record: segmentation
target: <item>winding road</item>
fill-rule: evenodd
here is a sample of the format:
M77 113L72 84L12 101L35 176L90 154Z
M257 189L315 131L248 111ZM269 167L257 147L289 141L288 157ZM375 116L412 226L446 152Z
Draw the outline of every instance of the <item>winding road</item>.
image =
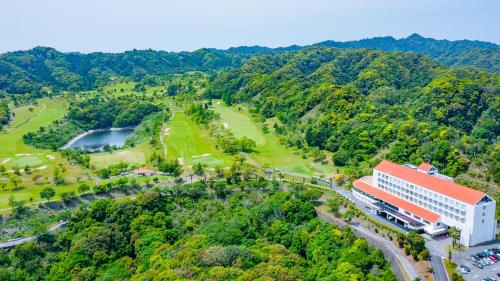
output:
M4 243L0 243L0 249L6 249L29 242L38 238L42 234L40 234L32 236L18 239L11 240ZM50 227L45 233L52 232L54 232L67 224L67 221L62 221Z

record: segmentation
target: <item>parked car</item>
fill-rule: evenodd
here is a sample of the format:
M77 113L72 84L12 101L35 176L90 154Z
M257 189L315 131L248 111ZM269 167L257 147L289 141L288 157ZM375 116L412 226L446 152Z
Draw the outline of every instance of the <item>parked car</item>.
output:
M473 265L480 269L483 269L485 267L478 262L474 262L476 263L473 263Z
M478 260L478 259L475 255L471 255L467 257L467 259L473 262L477 262Z
M467 274L470 273L471 270L466 266L465 265L461 265L457 267L456 270L461 273L463 274Z

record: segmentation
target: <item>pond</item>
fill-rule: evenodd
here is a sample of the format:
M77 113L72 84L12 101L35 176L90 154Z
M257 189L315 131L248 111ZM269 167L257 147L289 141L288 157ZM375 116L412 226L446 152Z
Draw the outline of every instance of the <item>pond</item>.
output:
M134 128L127 127L129 128L114 128L110 129L89 131L74 138L67 144L62 148L69 149L80 149L88 151L102 151L104 146L107 144L120 148L124 145L129 135L133 132Z

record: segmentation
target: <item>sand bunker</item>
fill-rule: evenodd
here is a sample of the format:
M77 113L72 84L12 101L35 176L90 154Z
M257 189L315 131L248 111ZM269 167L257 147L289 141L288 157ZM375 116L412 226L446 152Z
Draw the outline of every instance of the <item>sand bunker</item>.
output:
M204 153L206 154L198 155L193 155L192 158L206 157L212 155L209 153Z
M8 158L4 159L1 163L1 164L5 164L9 162L9 161L13 159L11 158Z

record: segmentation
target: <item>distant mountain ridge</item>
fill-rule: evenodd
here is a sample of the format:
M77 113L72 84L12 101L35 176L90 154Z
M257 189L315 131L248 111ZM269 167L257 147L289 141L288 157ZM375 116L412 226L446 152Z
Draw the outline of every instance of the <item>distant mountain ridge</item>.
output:
M447 40L439 40L431 38L426 38L417 34L413 34L406 38L396 39L390 36L384 37L378 37L353 41L342 42L330 41L325 41L315 44L323 46L341 48L364 48L395 52L393 51L411 52L424 54L429 56L441 63L450 66L465 66L482 68L492 72L500 72L500 46L493 43L480 41L464 40L451 41Z
M260 53L279 53L287 51L298 51L313 46L322 46L339 48L344 49L348 48L353 49L363 48L393 52L410 52L423 54L433 58L444 65L453 66L462 66L482 68L491 72L495 72L500 73L500 46L494 43L474 40L459 40L453 41L441 39L426 38L418 34L413 34L405 38L397 39L391 36L377 37L352 41L337 41L329 40L305 46L292 45L287 47L272 48L259 46L248 46L234 47L222 51L227 53L236 54L254 55Z
M3 90L9 94L19 94L30 93L34 95L39 95L43 87L49 86L57 90L68 90L75 91L89 89L107 83L111 76L131 76L138 77L148 74L164 74L197 70L205 71L239 67L249 58L256 55L266 54L270 55L298 51L312 47L292 45L287 47L272 48L257 46L245 46L235 47L224 50L205 48L192 52L172 52L149 50L134 50L121 53L104 53L100 52L85 54L75 52L65 53L46 47L38 47L25 51L18 51L0 54L0 95ZM406 38L398 39L391 37L378 37L347 42L325 41L312 45L340 48L366 48L393 52L397 51L418 53L426 55L445 65L452 66L461 66L481 68L491 72L500 73L500 46L493 43L467 40L454 41L425 38L416 33Z

